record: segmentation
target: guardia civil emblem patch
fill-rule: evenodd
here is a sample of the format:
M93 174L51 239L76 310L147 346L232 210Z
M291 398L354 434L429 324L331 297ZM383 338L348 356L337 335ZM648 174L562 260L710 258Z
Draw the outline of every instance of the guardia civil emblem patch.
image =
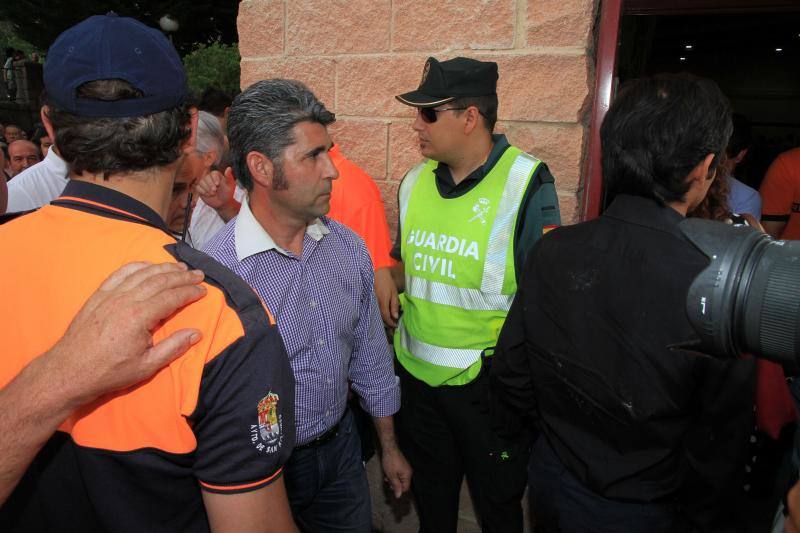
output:
M278 412L279 395L270 391L265 397L260 400L257 406L257 424L251 426L250 430L251 434L251 442L258 451L262 453L275 453L281 448L283 440L282 423L282 415Z
M472 222L478 220L484 225L488 224L486 218L491 208L490 204L490 200L486 198L479 198L472 208L472 212L474 215L467 222Z

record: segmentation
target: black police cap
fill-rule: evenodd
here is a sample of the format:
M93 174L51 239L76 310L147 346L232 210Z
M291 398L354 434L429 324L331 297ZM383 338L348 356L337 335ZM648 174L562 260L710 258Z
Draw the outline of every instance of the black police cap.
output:
M492 95L496 94L496 86L498 78L498 68L496 62L486 62L464 57L459 57L441 62L430 56L425 65L421 81L417 90L395 96L401 103L415 107L434 107L451 101L459 97L466 97Z

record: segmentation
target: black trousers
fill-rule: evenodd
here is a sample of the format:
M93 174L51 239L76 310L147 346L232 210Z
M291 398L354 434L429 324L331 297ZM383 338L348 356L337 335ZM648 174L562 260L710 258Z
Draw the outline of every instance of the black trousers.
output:
M611 500L593 492L574 476L562 463L542 434L533 446L533 454L530 464L530 494L536 525L536 533L627 533L636 532L659 533L685 533L694 531L675 506L661 503L634 503ZM718 533L730 530L720 529Z
M396 417L401 449L413 468L412 487L420 520L420 532L425 533L455 533L457 529L460 488L465 474L480 525L484 532L513 533L522 531L523 525L521 501L527 481L527 465L530 454L528 442L505 442L492 429L485 395L488 376L482 375L469 385L432 387L411 376L398 362L397 367L402 392L401 409Z

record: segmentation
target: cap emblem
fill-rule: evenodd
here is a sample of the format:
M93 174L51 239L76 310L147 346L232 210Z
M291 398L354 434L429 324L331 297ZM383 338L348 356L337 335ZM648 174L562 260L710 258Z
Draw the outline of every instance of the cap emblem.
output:
M428 62L427 60L423 69L422 77L420 82L420 86L422 86L426 81L430 71L431 66L431 62L429 59Z

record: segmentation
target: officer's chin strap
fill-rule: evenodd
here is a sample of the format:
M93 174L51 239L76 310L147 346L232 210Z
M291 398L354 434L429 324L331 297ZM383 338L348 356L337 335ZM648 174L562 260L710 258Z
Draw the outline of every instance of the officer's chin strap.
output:
M192 200L193 195L190 190L187 197L187 202L184 214L184 223L183 228L181 232L181 241L186 243L186 237L189 225L191 212Z

